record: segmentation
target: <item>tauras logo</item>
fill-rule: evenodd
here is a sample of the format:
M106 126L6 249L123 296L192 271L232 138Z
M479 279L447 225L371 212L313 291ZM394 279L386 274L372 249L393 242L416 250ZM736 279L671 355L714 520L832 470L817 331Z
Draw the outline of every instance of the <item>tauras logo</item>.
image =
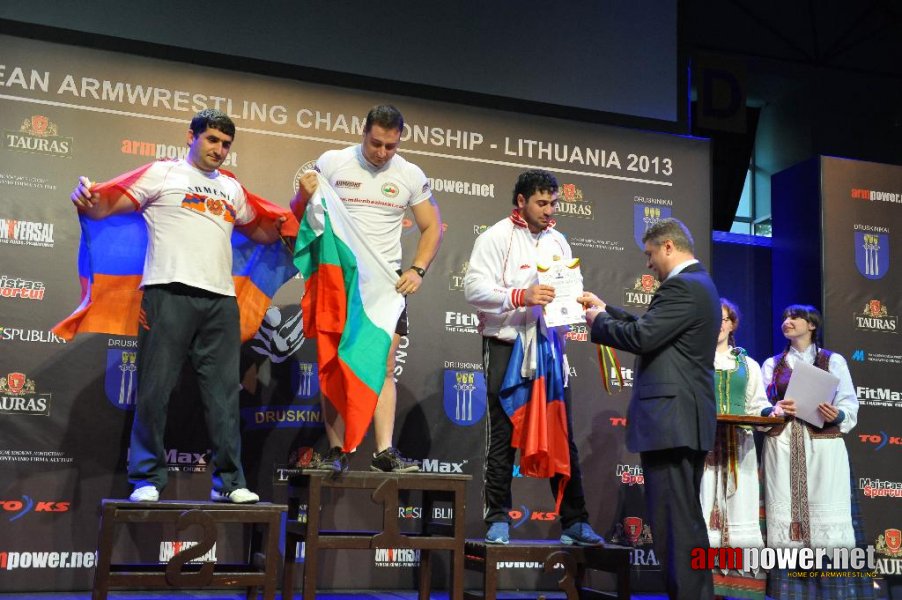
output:
M50 415L51 399L51 394L36 394L36 387L34 381L27 378L25 374L20 372L10 372L4 377L0 377L0 414L46 416Z
M18 131L4 131L5 146L14 151L20 152L35 153L68 158L71 154L73 138L58 136L58 126L43 115L35 115L23 121Z
M624 289L623 303L628 306L647 307L650 303L652 298L661 284L650 274L641 274L635 281L632 288L628 288Z
M876 572L881 575L902 575L902 530L895 528L888 528L876 538L875 549L878 554L888 557L877 559Z
M872 299L863 308L862 313L854 315L856 326L860 329L893 333L897 333L898 317L889 315L886 307L880 300Z

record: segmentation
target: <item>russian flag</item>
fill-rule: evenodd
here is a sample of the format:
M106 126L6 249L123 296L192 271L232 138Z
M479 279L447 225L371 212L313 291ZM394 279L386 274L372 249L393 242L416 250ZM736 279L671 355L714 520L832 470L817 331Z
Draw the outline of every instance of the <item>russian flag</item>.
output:
M550 478L557 474L561 475L556 501L556 511L559 512L564 490L570 477L570 457L562 365L563 351L561 340L556 330L545 331L541 323L536 328L535 344L525 348L522 334L517 337L499 394L499 399L503 408L512 421L513 427L511 446L520 450L520 471L525 477ZM524 377L521 367L525 359L530 362L532 358L526 354L535 352L535 371L533 377Z
M54 327L52 332L69 341L78 333L105 333L115 335L136 336L142 295L140 287L147 244L146 225L139 211L98 220L79 215L82 232L78 260L78 269L81 286L81 302L73 313ZM235 228L231 240L233 251L233 276L241 323L241 337L244 342L254 336L275 293L281 285L297 273L290 253L281 241L266 245L255 243ZM284 215L287 219L281 227L282 236L297 235L298 224L291 212L247 191L242 185L249 203L258 216L274 219ZM123 175L92 187L92 191L111 198L120 196L154 163L150 163ZM220 169L221 174L236 179L231 173Z

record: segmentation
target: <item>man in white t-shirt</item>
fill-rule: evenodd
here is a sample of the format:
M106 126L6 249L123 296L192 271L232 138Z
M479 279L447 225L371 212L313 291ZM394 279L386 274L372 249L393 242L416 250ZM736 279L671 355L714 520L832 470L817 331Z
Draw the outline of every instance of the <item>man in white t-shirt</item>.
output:
M79 212L93 219L140 210L147 228L147 248L141 286L143 290L138 330L137 365L140 380L130 444L128 474L134 488L130 501L156 501L167 482L167 467L163 440L169 399L185 359L189 358L198 378L212 450L213 478L212 501L239 503L256 503L260 497L248 490L240 458L239 399L239 314L232 274L231 232L235 226L257 243L271 243L279 239L279 221L257 215L237 180L218 170L228 155L236 131L233 121L222 112L208 108L195 115L187 133L188 155L180 161L158 161L113 187L113 193L99 193L90 180L83 176L70 197Z
M406 296L417 292L441 242L442 234L440 213L423 170L396 154L403 130L404 120L398 109L390 105L380 105L372 108L367 115L361 144L324 153L317 161L316 168L332 185L360 230L371 244L399 274L396 286L397 292ZM406 307L399 320L389 353L386 375L373 418L376 448L371 464L371 470L390 472L413 472L419 470L419 462L403 457L392 444L396 402L396 390L394 378L395 357L401 336L409 334ZM348 468L348 456L343 451L344 425L329 402L323 402L323 409L330 450L311 467L340 472ZM416 253L406 269L402 269L400 241L404 212L409 207L420 232ZM307 202L316 189L317 181L315 173L309 172L302 177L298 195L292 203L292 210L300 220Z

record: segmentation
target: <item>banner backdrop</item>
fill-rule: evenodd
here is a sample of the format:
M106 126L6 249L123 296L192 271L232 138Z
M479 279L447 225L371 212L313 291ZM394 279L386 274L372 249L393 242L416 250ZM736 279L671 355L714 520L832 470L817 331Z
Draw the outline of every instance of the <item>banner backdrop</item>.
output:
M426 171L442 212L444 243L419 292L409 300L411 334L401 340L395 372L399 395L395 437L401 452L424 460L424 471L472 474L467 517L467 536L482 537L481 493L485 390L475 312L463 299L462 281L475 237L510 212L513 182L520 171L538 166L555 172L561 183L558 225L582 261L586 287L608 301L641 313L657 286L647 272L640 239L647 226L662 217L678 216L695 232L697 255L707 264L710 253L709 145L704 141L304 83L10 37L0 37L0 436L0 588L4 591L85 589L91 585L100 499L127 497L125 469L135 392L139 383L135 339L86 334L67 344L48 331L79 304L76 258L80 226L68 197L80 174L99 182L155 159L185 156L187 123L197 110L214 106L234 117L239 131L226 165L250 190L286 207L299 177L322 152L358 143L368 107L385 101L397 104L407 118L401 153ZM242 348L243 455L250 486L266 500L284 501L286 474L324 448L315 347L301 337L300 279L281 288L257 337ZM575 437L579 446L592 524L613 541L632 546L636 588L657 587L658 568L642 506L642 474L637 457L624 450L625 408L630 394L632 356L620 354L627 388L611 397L602 392L598 363L584 326L576 326L568 337ZM166 441L171 480L163 499L206 499L209 493L208 446L194 379L187 372L173 395ZM417 554L379 550L335 552L322 562L323 587L414 588ZM523 479L514 468L513 538L558 538L559 528L547 482ZM163 529L157 532L131 531L119 537L117 552L122 556L163 561L192 537ZM373 528L379 516L365 496L356 504L336 496L325 526ZM539 564L504 564L501 585L557 587ZM449 506L424 516L417 497L411 495L398 517L407 528L424 519L451 519ZM221 560L240 555L245 535L237 531L221 538L213 552ZM373 441L369 435L351 460L352 469L367 469ZM402 238L405 256L411 256L419 235L408 217ZM436 585L447 585L448 564L443 555L434 559Z
M842 355L847 361L860 405L856 427L844 438L850 457L855 490L860 504L866 544L874 546L879 576L902 574L902 484L899 475L899 459L902 448L902 434L898 429L902 407L902 344L900 340L899 316L902 310L899 244L897 238L902 210L902 167L829 157L816 157L775 175L773 182L775 217L773 266L775 326L779 332L779 314L789 303L810 303L823 308L823 346ZM779 347L785 344L782 334L774 340Z

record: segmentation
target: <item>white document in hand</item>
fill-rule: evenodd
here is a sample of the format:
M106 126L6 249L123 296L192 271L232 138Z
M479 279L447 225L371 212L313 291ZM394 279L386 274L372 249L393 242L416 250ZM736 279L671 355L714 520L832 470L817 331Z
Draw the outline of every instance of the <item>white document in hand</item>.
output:
M824 426L824 420L817 408L820 403L833 403L839 384L839 378L829 372L799 360L795 363L785 394L785 398L795 399L796 409L796 417L804 420L820 428Z
M555 288L555 299L544 307L544 319L547 327L553 327L584 322L584 307L576 300L583 292L583 281L580 266L579 259L573 259L566 261L557 258L550 266L537 265L539 284L549 285Z

